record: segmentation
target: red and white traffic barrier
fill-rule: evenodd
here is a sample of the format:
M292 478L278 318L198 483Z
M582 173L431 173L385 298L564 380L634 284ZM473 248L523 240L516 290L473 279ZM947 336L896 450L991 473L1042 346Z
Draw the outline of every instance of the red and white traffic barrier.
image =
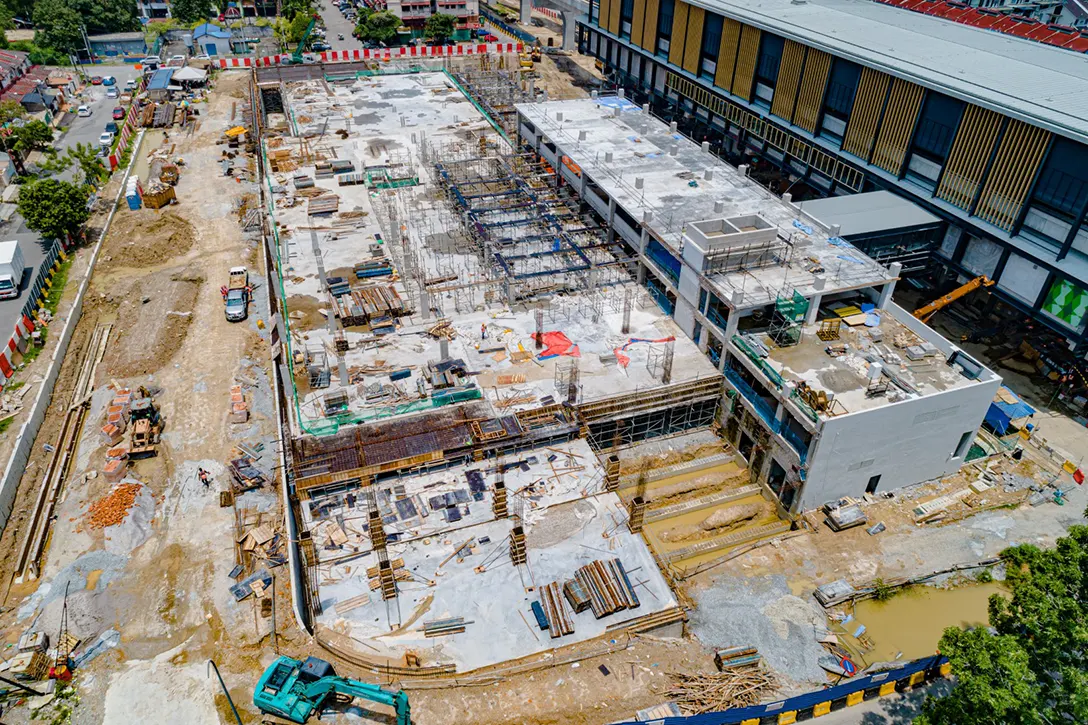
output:
M413 46L379 49L359 49L340 51L327 51L317 55L323 63L350 62L364 60L375 60L386 61L398 59L450 57L521 52L523 48L522 43L493 43L489 44L460 44L452 46ZM274 56L233 58L218 59L219 68L265 67L287 64L292 58L288 53Z
M5 380L12 377L15 371L12 363L13 357L16 353L21 354L25 352L31 336L35 329L33 321L24 314L17 322L13 333L6 345L0 352L0 371L3 375ZM1 388L4 382L0 381Z
M553 19L559 21L563 20L560 12L550 8L534 5L533 10Z

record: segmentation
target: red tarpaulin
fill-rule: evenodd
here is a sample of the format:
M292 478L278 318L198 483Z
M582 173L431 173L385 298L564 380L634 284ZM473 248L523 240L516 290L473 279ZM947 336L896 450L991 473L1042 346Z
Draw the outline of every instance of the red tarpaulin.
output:
M538 355L538 359L546 359L562 355L573 357L580 357L580 353L579 349L563 332L556 331L542 333L540 342L545 345L545 349ZM532 339L537 342L537 333L532 333Z

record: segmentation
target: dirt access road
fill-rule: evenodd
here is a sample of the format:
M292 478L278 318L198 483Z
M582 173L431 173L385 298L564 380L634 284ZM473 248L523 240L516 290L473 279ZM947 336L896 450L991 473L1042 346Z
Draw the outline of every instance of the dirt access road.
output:
M72 633L87 643L102 642L98 655L78 669L74 685L80 701L69 721L76 723L216 723L225 702L206 677L205 660L215 657L240 703L247 702L260 669L270 622L254 609L254 598L237 604L228 589L235 560L233 509L219 507L218 489L226 485L225 465L238 442L263 451L258 465L273 473L275 426L268 385L266 331L256 327L262 309L254 308L248 323L226 323L219 291L232 265L259 266L258 237L241 232L236 204L257 186L222 174L219 164L226 146L218 144L223 131L238 122L249 78L241 72L222 75L191 129L173 131L161 147L168 156L185 162L177 189L178 204L159 211L120 209L104 245L54 400L20 490L16 509L23 512L32 504L48 457L42 443L53 443L87 343L97 324L113 324L109 347L98 371L91 408L57 514L41 580L12 586L0 618L4 643L13 645L26 630L42 630L56 638L65 588L69 587L68 616ZM125 480L136 493L121 524L96 529L86 515L93 504L117 505L103 471L105 444L99 432L115 388L142 386L153 391L166 425L158 457L134 462ZM276 525L282 518L275 489L265 489L239 497L240 516ZM247 425L228 423L229 391L235 381L244 381L255 413ZM277 592L286 640L292 636L286 585ZM10 525L1 542L5 551L14 551L25 532ZM28 707L5 711L5 723L28 722ZM214 484L205 490L196 477L198 466L214 473ZM12 557L0 566L3 584L8 583ZM152 152L159 138L149 136L139 154ZM46 721L55 715L56 701L45 708ZM252 160L235 160L240 175Z

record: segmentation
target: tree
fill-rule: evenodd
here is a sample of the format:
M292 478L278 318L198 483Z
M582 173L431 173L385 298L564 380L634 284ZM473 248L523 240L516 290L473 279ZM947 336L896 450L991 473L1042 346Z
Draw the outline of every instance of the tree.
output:
M171 4L171 12L174 18L183 23L187 24L207 19L211 16L213 9L211 0L174 0Z
M363 27L361 35L365 39L381 43L387 43L395 38L401 23L400 19L392 13L387 11L373 13L368 17Z
M67 155L57 153L55 149L49 149L44 158L37 165L40 172L46 175L53 175L58 174L68 169L72 164L72 159Z
M34 42L67 53L73 53L82 48L84 44L81 29L83 17L64 0L39 0L34 9L33 21L37 29Z
M1018 724L1088 722L1088 587L1088 526L1076 525L1049 550L1029 545L1015 546L1002 552L1010 598L992 595L989 604L989 621L996 633L981 629L973 631L969 640L956 628L947 629L941 641L941 651L950 658L957 684L946 698L927 701L922 722L933 725L974 722Z
M301 13L297 13L287 26L285 33L288 43L292 44L296 44L301 41L312 18L312 16Z
M28 115L26 110L18 101L12 100L0 101L0 125L6 124L16 119L24 118Z
M103 179L108 173L98 153L98 149L91 144L77 143L76 145L68 148L65 155L69 162L77 165L82 175L82 183L92 185Z
M280 17L294 19L297 14L304 14L309 20L315 13L315 5L313 0L282 0L280 8Z
M984 627L968 630L948 628L940 640L940 651L949 658L957 682L951 696L929 702L924 715L917 725L965 725L969 723L1001 723L1005 725L1042 725L1043 721L1036 710L1039 688L1027 654L1015 637L1006 635L992 636Z
M12 127L10 136L14 138L14 149L24 154L49 148L54 139L53 129L43 121L37 120L32 120L20 126Z
M455 18L451 15L440 13L436 13L427 19L424 28L424 35L431 38L436 42L442 43L449 39L452 35L454 31Z
M50 178L29 181L20 187L17 207L28 228L41 233L45 238L60 239L71 238L77 235L80 229L89 217L87 206L89 191L86 187Z

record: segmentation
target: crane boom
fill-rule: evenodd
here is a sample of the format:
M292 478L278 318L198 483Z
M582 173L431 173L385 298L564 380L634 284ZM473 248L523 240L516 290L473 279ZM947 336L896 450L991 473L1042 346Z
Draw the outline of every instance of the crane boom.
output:
M314 14L311 18L296 48L292 54L290 62L293 64L300 64L304 62L303 52L311 34L314 29L319 18L319 14Z
M914 311L913 316L925 323L938 311L953 302L981 287L989 287L996 283L984 275L973 279L947 294Z

